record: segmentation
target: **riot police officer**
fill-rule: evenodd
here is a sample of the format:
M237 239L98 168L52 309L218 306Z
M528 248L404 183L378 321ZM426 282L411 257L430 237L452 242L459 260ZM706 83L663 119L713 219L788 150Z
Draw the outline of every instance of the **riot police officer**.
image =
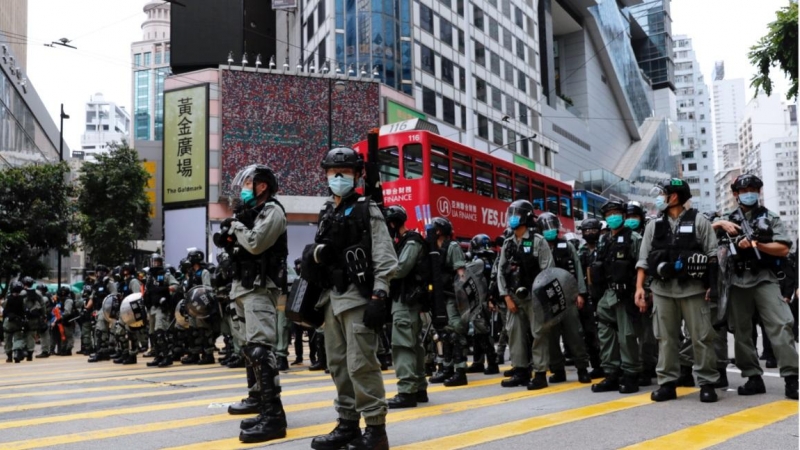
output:
M568 307L562 314L559 322L553 325L549 333L550 368L553 374L549 379L550 383L566 382L565 360L560 342L563 335L565 347L571 351L578 374L578 380L582 383L591 383L591 378L588 373L589 361L578 311L585 306L585 299L588 295L581 265L576 248L566 239L559 236L561 226L560 221L556 215L546 211L537 218L537 226L542 233L550 248L555 266L567 271L574 277L578 287L578 293L577 298L568 300L574 301L577 308Z
M597 301L602 297L603 291L595 292L589 279L589 269L596 259L598 243L600 238L601 222L595 218L587 218L582 221L580 225L581 234L584 241L578 249L578 254L588 291L588 295L585 299L584 307L579 310L579 315L584 333L584 340L592 370L588 373L592 379L605 377L600 356L600 345L598 336L597 323L595 315Z
M634 303L636 272L635 268L641 243L641 236L630 228L624 227L625 204L617 200L609 200L600 209L611 232L598 251L597 259L589 269L594 291L603 292L597 304L598 334L602 350L601 355L606 379L591 387L593 392L619 391L619 393L633 393L639 391L639 380L642 370L641 360L639 356L638 327L640 320L638 309Z
M214 329L215 322L219 319L216 306L208 305L192 305L189 301L189 290L198 286L212 287L211 273L206 267L204 253L195 247L189 248L186 260L191 267L188 273L186 287L187 302L186 306L190 316L191 331L193 338L193 342L186 357L181 359L181 364L191 364L208 365L214 363L213 353L215 348L216 335ZM212 296L203 297L199 299L214 301Z
M131 327L122 320L117 319L113 327L113 333L117 339L117 344L119 352L118 357L112 360L116 364L128 365L137 364L137 356L139 351L140 341L140 334L145 332L146 328L137 326ZM120 280L117 285L117 295L120 301L120 306L125 298L132 294L141 293L142 287L140 282L136 276L136 270L133 262L125 262L120 269Z
M236 303L237 316L244 318L246 344L244 348L248 378L249 396L240 403L229 407L229 414L260 413L256 418L242 420L240 427L240 442L262 442L285 437L287 425L285 412L280 397L281 391L275 349L277 342L277 302L286 281L286 259L288 252L285 210L276 197L278 184L273 171L263 164L246 166L234 178L232 186L241 201L241 206L235 217L222 222L220 236L215 238L216 243L223 243L232 260L232 280L230 296Z
M544 329L544 310L541 303L532 299L530 291L534 280L541 271L554 266L550 248L542 236L534 233L535 217L532 204L526 200L517 200L511 203L507 211L508 225L514 233L504 241L498 260L499 273L497 279L499 296L504 299L508 310L507 325L509 332L509 345L513 372L510 378L504 379L501 383L502 387L526 386L530 390L537 390L547 387L546 371L549 364L549 342L547 333ZM534 336L532 346L528 341L529 332ZM531 379L531 368L535 373L535 377Z
M67 286L60 286L57 292L56 299L57 305L60 309L60 319L54 319L53 326L54 324L53 336L56 337L60 332L56 330L59 326L63 327L64 333L64 340L59 342L57 355L62 356L71 356L74 343L74 323L72 320L75 316L76 310L72 290Z
M385 214L389 235L396 240L395 249L398 256L398 267L390 286L392 305L391 309L392 317L392 355L396 373L398 394L387 402L390 409L416 407L419 402L428 402L427 391L428 384L424 370L425 351L421 338L423 324L421 318L422 310L428 307L428 289L429 273L427 245L421 235L415 231L406 228L407 214L403 206L393 205L386 209Z
M732 183L731 188L740 208L727 215L727 220L719 220L712 225L717 229L724 229L731 237L742 236L737 241L733 272L730 282L729 299L729 318L734 322L735 356L736 364L748 381L738 388L739 395L752 395L766 392L762 377L763 371L759 364L752 336L752 316L757 313L761 320L778 362L781 377L785 379L785 396L792 399L798 400L798 355L793 342L792 327L793 317L790 309L781 294L778 277L783 276L781 262L789 253L791 242L784 232L783 225L778 215L759 204L759 197L763 183L756 175L742 174ZM744 233L746 227L752 234Z
M116 284L109 276L110 271L106 265L98 264L95 268L96 277L97 276L90 299L87 304L87 309L92 310L95 317L95 352L87 361L91 363L110 359L111 351L109 344L109 324L102 316L102 310L103 302L108 295L117 295L117 289Z
M496 258L496 254L491 247L492 242L487 234L478 234L470 240L470 252L473 262L478 262L482 264L483 270L482 274L483 280L487 287L487 293L486 298L478 298L478 305L470 305L471 317L471 324L474 332L473 339L473 364L467 369L467 373L483 373L489 375L499 373L498 359L491 334L491 316L488 308L489 292L488 287L492 282L492 271ZM482 363L485 357L487 364Z
M30 336L29 340L26 334L26 351L30 353L26 356L32 356L35 348L35 341L34 334L38 333L40 338L41 348L40 353L36 355L36 358L46 358L50 356L51 352L51 338L47 322L49 310L53 306L49 296L46 296L47 288L44 284L39 284L35 290L33 286L35 283L32 277L26 276L22 280L22 284L24 288L24 295L26 298L26 303L32 305L38 302L38 306L29 312L35 314L26 325L26 331ZM39 293L44 288L44 293Z
M8 295L4 302L3 311L4 323L3 321L5 351L7 356L6 362L20 363L26 355L26 340L25 338L26 330L29 325L30 312L26 311L24 286L20 281L14 281L9 290Z
M147 367L167 367L172 365L173 357L170 346L170 327L175 305L172 299L173 294L179 284L172 274L165 270L163 257L157 253L151 254L149 271L145 283L144 303L148 310L148 318L150 322L152 349L154 359L147 363Z
M377 356L379 333L385 320L389 281L397 266L397 258L382 214L374 202L367 197L359 196L355 189L364 169L363 159L351 148L334 148L327 153L321 163L332 195L325 203L319 215L319 226L315 239L315 245L308 246L303 256L303 276L310 282L323 288L318 306L325 309L325 342L328 366L337 389L335 404L339 417L338 425L331 433L313 438L311 447L318 450L337 449L346 445L351 449L389 449L385 427L387 406L383 381ZM360 415L364 417L367 426L363 436L359 426Z
M695 369L701 389L700 402L716 402L718 397L713 387L719 380L713 343L715 336L710 317L709 296L705 285L716 285L716 279L708 281L705 275L716 276L717 241L709 221L695 209L687 209L684 205L692 196L688 183L681 179L673 178L656 185L651 192L656 207L661 213L659 218L647 224L640 248L636 284L635 302L641 312L645 312L648 306L645 297L644 282L647 275L652 276L651 290L653 294L653 323L654 333L659 342L659 357L657 370L659 389L651 393L651 399L657 402L676 399L676 383L680 374L679 356L681 321L684 321L692 340L694 352Z

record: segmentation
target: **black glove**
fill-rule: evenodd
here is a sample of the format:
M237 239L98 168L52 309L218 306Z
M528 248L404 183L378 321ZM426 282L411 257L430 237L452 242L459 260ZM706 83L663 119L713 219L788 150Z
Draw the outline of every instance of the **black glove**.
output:
M385 291L379 290L372 294L379 298L375 299L370 299L364 313L363 322L365 326L378 332L384 325L386 318L386 295Z
M326 265L330 265L334 263L336 255L333 246L328 244L319 244L314 249L314 258L319 264Z

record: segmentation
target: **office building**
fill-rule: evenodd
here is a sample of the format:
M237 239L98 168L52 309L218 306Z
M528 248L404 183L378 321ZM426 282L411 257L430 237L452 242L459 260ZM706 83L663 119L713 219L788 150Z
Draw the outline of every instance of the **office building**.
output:
M170 57L170 17L171 7L170 3L156 0L150 0L143 9L148 18L142 23L142 40L131 44L132 78L132 108L133 130L132 137L136 140L154 140L158 141L163 139L163 99L164 79L169 75Z
M88 161L95 161L95 156L100 153L107 153L109 144L120 143L124 140L128 140L131 121L129 113L122 107L113 102L105 100L102 93L98 93L91 96L90 101L86 103L86 121L85 130L81 139L81 158ZM77 156L75 151L73 157Z

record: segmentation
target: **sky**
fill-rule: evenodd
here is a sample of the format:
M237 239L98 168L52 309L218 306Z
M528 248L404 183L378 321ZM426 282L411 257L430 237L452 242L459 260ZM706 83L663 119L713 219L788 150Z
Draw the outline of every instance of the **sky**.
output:
M60 104L64 103L65 112L72 117L65 121L64 133L65 140L70 149L79 149L81 136L85 123L85 104L93 93L102 92L106 100L115 102L131 111L131 70L130 43L142 40L141 25L145 18L143 7L148 0L28 0L28 78L40 95L52 117L58 123ZM709 84L715 60L725 60L726 79L744 78L749 99L754 94L748 83L754 71L747 58L747 52L767 31L767 24L775 19L775 13L780 7L788 5L787 0L674 0L671 4L673 35L685 34L692 38L697 58ZM773 69L773 79L777 83L775 95L783 95L788 89L788 83L779 72ZM77 50L60 47L51 48L42 45L63 37L70 39Z

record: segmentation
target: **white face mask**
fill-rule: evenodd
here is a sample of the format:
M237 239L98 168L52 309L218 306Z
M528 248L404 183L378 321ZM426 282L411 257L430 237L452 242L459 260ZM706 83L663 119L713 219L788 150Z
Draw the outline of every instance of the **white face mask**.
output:
M341 197L348 193L348 192L354 188L354 175L337 174L328 176L328 185L334 195Z

